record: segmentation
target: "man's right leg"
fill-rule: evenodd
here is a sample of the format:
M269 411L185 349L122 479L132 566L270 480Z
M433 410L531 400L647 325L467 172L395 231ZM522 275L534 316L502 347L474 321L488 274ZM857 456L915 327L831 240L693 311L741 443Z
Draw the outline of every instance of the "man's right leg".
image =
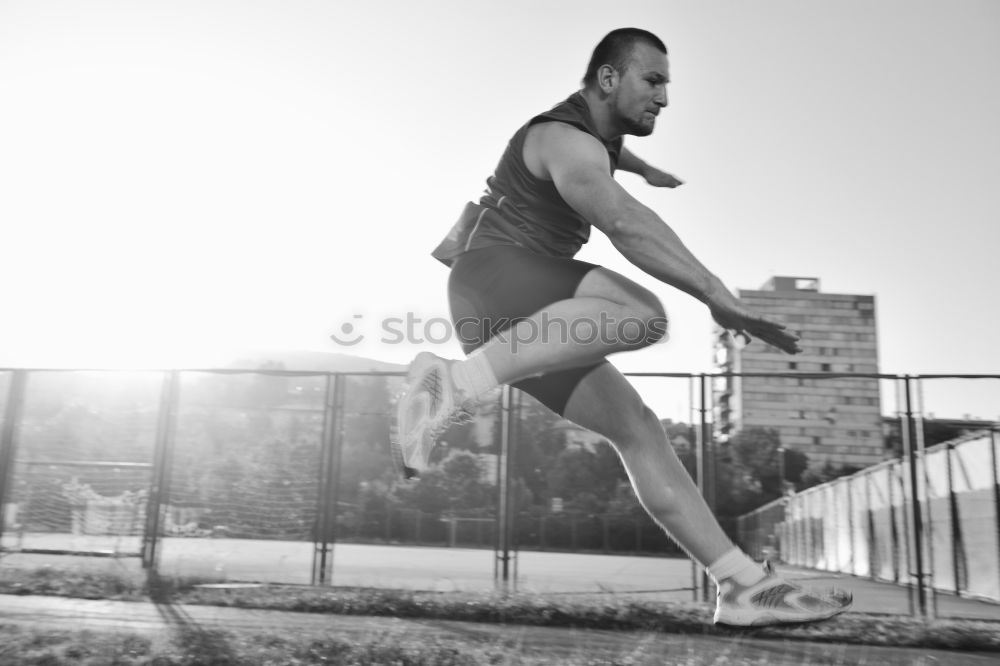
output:
M512 384L528 377L576 367L594 365L613 353L640 349L658 341L667 333L667 320L662 305L652 292L613 271L596 266L582 277L572 297L549 304L494 337L474 353L485 357L499 384Z
M611 353L641 348L655 342L666 333L666 319L660 302L649 290L609 270L573 259L543 256L515 246L498 246L473 251L459 258L449 278L449 292L456 331L469 357L451 362L427 352L419 354L409 368L407 382L397 410L394 455L405 476L412 477L425 467L436 437L463 409L500 384L511 384L556 371L584 372Z

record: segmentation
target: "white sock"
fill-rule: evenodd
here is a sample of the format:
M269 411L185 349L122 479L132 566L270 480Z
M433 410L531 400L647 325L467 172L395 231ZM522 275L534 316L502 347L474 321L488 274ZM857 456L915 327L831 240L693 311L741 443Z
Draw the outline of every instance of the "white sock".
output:
M734 548L722 556L714 563L707 567L709 574L717 583L725 579L732 579L741 586L753 585L765 577L763 567L749 557L738 548Z
M498 386L498 382L494 372L485 354L480 351L475 351L468 358L451 364L451 371L453 380L457 388L469 398L479 398Z

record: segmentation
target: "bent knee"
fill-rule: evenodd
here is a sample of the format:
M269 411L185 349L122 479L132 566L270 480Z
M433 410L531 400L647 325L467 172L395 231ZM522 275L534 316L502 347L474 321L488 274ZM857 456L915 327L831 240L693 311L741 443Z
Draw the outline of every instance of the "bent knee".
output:
M615 304L616 318L611 321L604 320L603 332L608 330L606 325L611 324L613 332L623 348L640 348L665 339L668 335L668 320L663 304L653 292L639 284L607 269L599 267L586 275L575 293L578 297L594 297L607 300Z
M668 319L665 309L660 301L653 295L651 300L640 303L631 308L629 314L618 326L618 335L622 342L635 347L645 347L667 339L668 335Z

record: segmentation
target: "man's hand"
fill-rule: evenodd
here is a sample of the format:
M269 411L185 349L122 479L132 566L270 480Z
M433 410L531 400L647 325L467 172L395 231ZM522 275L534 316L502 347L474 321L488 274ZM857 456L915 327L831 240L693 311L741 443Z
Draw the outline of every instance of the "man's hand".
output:
M739 300L726 291L709 303L711 314L718 324L735 335L740 336L748 343L755 337L790 354L800 353L803 349L798 345L799 337L790 331L782 324L746 309Z
M647 166L642 175L648 184L657 187L662 187L675 188L683 184L683 181L673 175L651 166Z

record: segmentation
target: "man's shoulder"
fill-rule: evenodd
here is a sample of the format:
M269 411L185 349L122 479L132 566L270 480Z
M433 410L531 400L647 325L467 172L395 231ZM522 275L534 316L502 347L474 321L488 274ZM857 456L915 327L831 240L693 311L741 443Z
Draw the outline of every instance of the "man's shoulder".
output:
M591 133L575 125L560 121L553 120L536 124L529 128L526 137L526 146L529 142L539 149L547 152L553 150L574 152L579 151L604 153L605 149L601 141Z
M602 170L607 170L608 154L601 142L594 136L576 127L565 123L554 121L536 125L530 128L525 138L523 153L524 163L533 175L544 180L552 180L553 170L562 170L573 166L578 167L589 166L598 167Z
M589 109L581 91L576 91L544 112L537 114L534 118L569 119L575 119L589 114Z
M538 124L545 124L553 122L558 122L577 127L584 131L588 131L589 110L580 93L575 93L564 100L547 110L532 117L527 123L529 127Z
M599 137L589 106L581 91L577 91L572 94L546 111L533 115L520 129L519 134L523 135L529 132L533 134L538 134L537 127L545 127L547 132L556 127L556 132L572 129L581 133Z
M621 151L623 143L620 137L610 141L602 138L593 117L589 103L581 91L577 91L545 113L536 115L527 124L527 133L547 140L551 139L558 143L565 142L589 151L598 146L610 156L615 163Z

